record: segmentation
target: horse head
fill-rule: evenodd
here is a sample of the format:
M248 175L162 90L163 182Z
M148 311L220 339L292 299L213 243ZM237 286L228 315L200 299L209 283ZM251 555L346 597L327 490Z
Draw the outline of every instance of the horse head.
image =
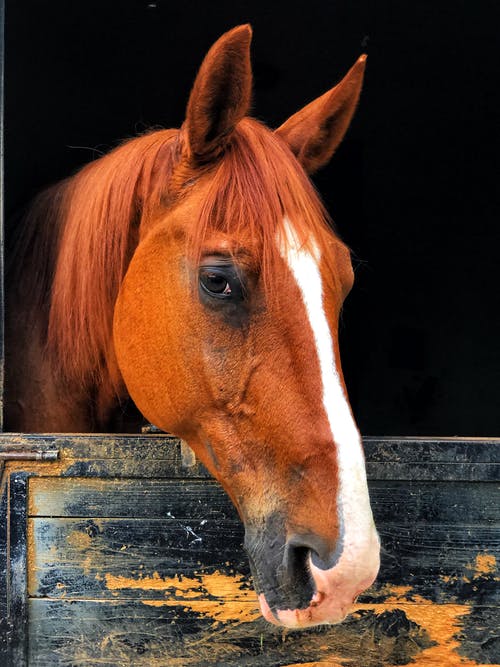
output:
M274 132L247 116L251 96L250 27L240 26L222 36L207 54L192 89L184 124L172 140L169 182L141 220L138 241L119 293L114 312L114 342L119 368L132 399L153 424L184 439L229 494L245 525L245 542L262 611L269 621L294 628L343 620L357 595L373 582L379 568L379 543L370 508L361 441L348 401L339 358L338 323L341 306L354 281L349 251L328 225L326 214L306 174L328 161L347 129L359 97L364 67L363 55L338 85L300 111Z

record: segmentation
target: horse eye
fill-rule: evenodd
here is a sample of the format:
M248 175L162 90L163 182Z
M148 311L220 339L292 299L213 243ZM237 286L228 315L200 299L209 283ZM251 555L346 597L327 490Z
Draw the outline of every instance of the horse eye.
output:
M224 275L207 269L201 269L199 275L200 283L209 293L220 296L228 296L232 294L232 290L229 282Z

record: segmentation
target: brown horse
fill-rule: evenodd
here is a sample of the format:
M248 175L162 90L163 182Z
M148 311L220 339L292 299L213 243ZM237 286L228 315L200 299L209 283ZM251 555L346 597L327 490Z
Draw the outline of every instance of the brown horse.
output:
M127 142L39 197L14 242L9 280L6 333L7 369L5 422L8 429L28 431L107 431L128 395L151 423L184 439L230 495L246 527L246 545L263 614L269 621L293 627L340 621L358 594L373 582L379 567L379 543L370 508L360 436L352 417L341 370L338 343L338 320L341 306L354 281L349 251L330 229L327 216L306 174L328 161L348 128L360 93L366 57L362 56L337 86L299 111L274 132L247 116L251 94L250 26L239 26L221 37L206 55L191 93L182 129L156 131Z

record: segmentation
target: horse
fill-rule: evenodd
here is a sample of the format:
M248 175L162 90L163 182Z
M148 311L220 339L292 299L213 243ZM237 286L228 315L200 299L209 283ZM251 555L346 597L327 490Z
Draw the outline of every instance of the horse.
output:
M354 282L349 250L336 234L308 176L331 158L347 130L359 99L366 58L361 56L340 83L293 115L275 131L248 116L251 94L250 25L239 26L224 34L209 50L194 81L181 129L159 129L129 140L40 195L13 237L7 290L5 426L11 431L50 432L110 431L129 396L147 421L185 440L229 495L245 526L245 545L262 614L271 623L294 628L340 622L378 573L380 548L370 506L361 440L348 400L339 357L338 324L341 307Z

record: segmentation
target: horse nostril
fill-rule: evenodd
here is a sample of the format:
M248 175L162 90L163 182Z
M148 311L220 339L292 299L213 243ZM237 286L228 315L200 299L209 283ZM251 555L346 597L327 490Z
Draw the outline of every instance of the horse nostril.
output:
M308 607L314 593L314 585L308 564L308 560L310 551L308 546L295 545L288 543L286 546L283 561L283 565L280 578L293 593L290 599L289 607L299 609Z
M309 565L309 557L310 549L308 545L300 543L290 543L286 541L284 531L280 534L277 530L253 531L247 527L245 538L245 544L257 592L264 595L270 610L274 613L278 610L297 609L304 609L308 607L315 592L314 584Z
M286 575L288 579L293 581L294 584L300 588L307 587L310 583L310 574L308 564L309 548L304 546L297 546L288 544L285 550L284 559L283 563Z
M311 554L312 563L318 568L324 570L331 569L335 565L339 558L342 550L342 545L340 539L333 550L330 546L323 538L311 533L310 534L294 535L288 541L287 546L296 550L305 550L307 554Z
M336 550L332 550L332 542L312 533L295 533L286 537L283 519L279 517L279 524L273 516L268 518L264 527L246 527L245 544L257 592L264 595L267 605L272 613L282 610L300 610L321 604L321 592L317 591L311 567L311 560L315 568L328 569L338 558Z

